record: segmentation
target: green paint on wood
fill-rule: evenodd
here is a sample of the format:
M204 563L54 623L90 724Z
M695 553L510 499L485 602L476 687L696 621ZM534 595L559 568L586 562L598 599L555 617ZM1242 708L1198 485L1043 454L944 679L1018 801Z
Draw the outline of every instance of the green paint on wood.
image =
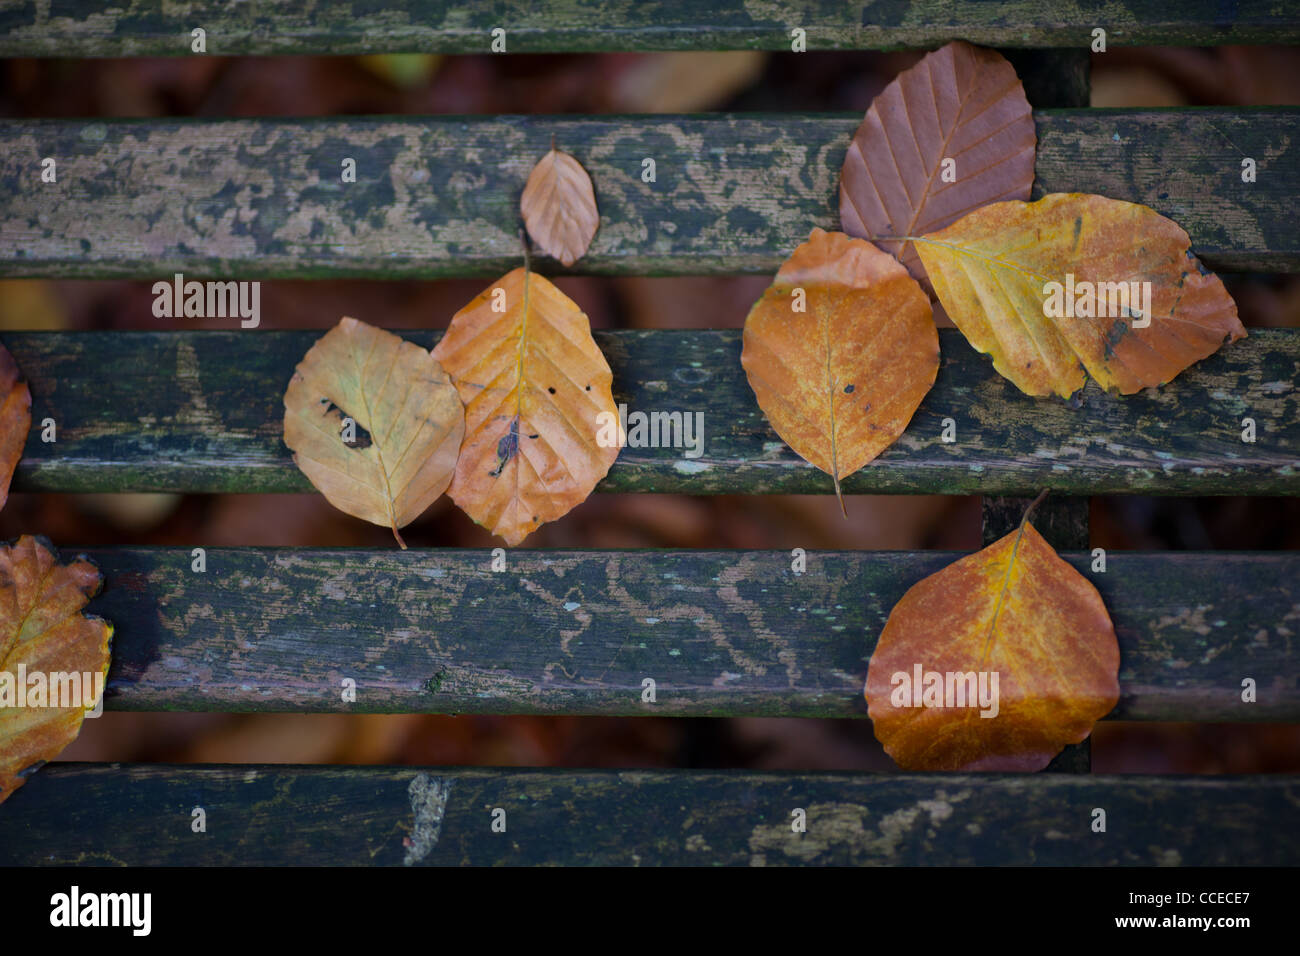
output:
M1050 775L937 775L664 771L600 771L258 766L190 767L67 764L45 767L0 809L0 865L594 865L1089 865L1286 865L1300 855L1300 777L1290 775L1218 778ZM507 836L490 831L488 811L495 806L507 809ZM196 804L207 810L208 833L191 834L189 813ZM1091 831L1092 808L1107 809L1105 837ZM805 809L807 832L792 833L791 809ZM435 797L437 813L419 813Z
M941 332L941 365L936 383L898 443L842 483L846 493L937 493L1035 496L1043 487L1065 494L1300 494L1300 332L1254 329L1247 339L1225 347L1163 387L1126 397L1110 396L1090 384L1076 410L1055 399L1035 399L1018 392L954 331ZM0 338L32 385L34 423L51 416L59 424L58 443L45 444L34 427L17 471L17 490L87 491L294 492L312 490L282 442L283 394L294 368L321 332L228 332L96 333L4 333ZM796 456L770 428L755 401L740 364L739 331L620 331L594 333L613 370L615 398L633 410L704 413L703 456L687 460L683 448L625 448L598 490L623 492L748 493L832 493L830 478ZM1241 418L1254 417L1259 438L1252 445L1241 441ZM418 345L433 346L438 332L402 332ZM956 443L942 442L943 419L956 421Z
M643 117L458 117L291 120L0 120L0 180L7 198L0 216L0 276L170 278L176 270L195 278L497 276L520 264L518 199L530 168L554 141L580 158L594 179L602 223L578 271L599 274L712 274L773 272L814 227L838 229L838 185L843 156L862 115L715 114ZM1145 204L1178 221L1209 268L1284 272L1300 269L1300 231L1292 211L1300 202L1300 108L1259 109L1069 110L1039 112L1036 192L1085 191ZM59 156L58 187L39 182L41 157ZM1259 182L1240 182L1241 157L1257 159ZM340 182L341 160L357 159L357 183ZM656 158L657 183L641 181L643 158ZM553 272L557 263L544 257L540 268Z
M1095 26L1106 27L1108 45L1198 45L1300 42L1300 14L1286 4L1261 0L1184 0L1175 6L1148 0L1099 5L1087 0L1021 0L953 5L945 0L709 0L661 0L652 4L630 0L500 0L489 5L440 0L387 0L383 3L300 0L248 5L206 0L125 0L112 4L77 5L15 4L0 19L0 56L67 56L182 55L190 53L190 30L197 25L208 30L207 51L214 55L314 53L488 53L493 27L507 29L507 52L562 52L662 50L790 49L792 27L806 29L808 50L926 47L957 39L997 46L1089 48Z
M189 548L114 548L88 552L105 576L105 588L89 609L117 626L105 705L113 710L380 712L866 717L862 692L871 653L890 611L910 586L961 556L935 552L811 552L804 575L792 574L788 551L512 551L506 572L491 572L491 550L370 550L207 549L207 573L192 574ZM1088 554L1066 556L1098 588L1110 611L1121 647L1121 698L1113 718L1217 721L1300 720L1300 648L1295 647L1300 604L1300 554L1111 553L1106 573L1092 573ZM1239 685L1244 674L1259 681L1258 703L1242 704ZM642 679L657 681L657 703L641 702ZM356 703L342 701L342 679L357 681Z

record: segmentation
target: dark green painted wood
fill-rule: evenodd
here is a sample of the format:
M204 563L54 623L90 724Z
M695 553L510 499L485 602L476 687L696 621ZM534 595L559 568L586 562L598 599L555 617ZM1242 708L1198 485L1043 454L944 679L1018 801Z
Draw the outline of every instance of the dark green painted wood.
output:
M574 270L597 274L772 273L813 227L838 228L838 181L844 154L861 114L715 114L647 117L457 117L288 120L0 120L0 276L168 278L178 270L193 278L497 276L520 264L518 199L532 164L555 142L581 159L593 177L602 219L592 246ZM1300 268L1300 229L1292 212L1300 203L1300 108L1216 109L1039 111L1036 192L1085 191L1146 204L1181 224L1207 266L1223 270L1294 271ZM40 160L50 155L58 160L58 182L40 183ZM1240 182L1243 155L1258 161L1258 182ZM358 183L340 183L342 159L356 159ZM656 183L642 182L642 161L656 160Z
M1035 528L1053 548L1059 551L1072 550L1087 550L1089 546L1089 499L1085 497L1071 497L1049 496L1035 504L1033 499L984 496L982 500L982 539L985 546L1018 529L1027 511L1032 508L1031 520ZM1087 773L1091 768L1090 738L1076 745L1068 746L1051 761L1046 770L1052 772Z
M143 865L750 865L1290 865L1300 858L1300 776L1240 778L1044 775L967 775L543 770L62 764L44 767L0 808L0 865L138 866ZM191 811L200 806L206 811L207 833L191 832ZM1093 808L1106 809L1106 833L1092 833ZM492 833L492 808L505 809L507 831ZM792 832L792 810L806 811L806 832Z
M908 587L961 556L936 552L808 552L806 574L795 575L785 551L511 551L504 572L491 572L491 550L370 550L207 549L205 574L192 572L190 548L114 548L88 552L105 576L105 589L89 608L117 627L105 706L132 710L803 716L864 717L866 665L889 613ZM1105 573L1091 573L1087 554L1067 557L1099 589L1114 620L1121 651L1121 698L1112 718L1209 721L1300 720L1300 626L1300 553L1112 553ZM1243 677L1257 680L1258 702L1240 702ZM342 680L356 680L356 703L342 700ZM656 702L642 702L643 680L656 682Z
M1056 399L1033 399L1019 392L954 331L942 332L938 380L898 443L842 483L846 493L929 493L1034 495L1044 487L1061 493L1300 494L1300 333L1260 329L1193 367L1165 387L1126 397L1109 396L1090 384L1077 410ZM0 337L32 384L34 425L14 485L20 490L97 491L287 492L312 490L282 442L283 393L295 367L320 332L246 332L78 333L3 333ZM620 331L595 334L613 369L615 398L633 411L704 414L704 454L689 460L683 448L624 448L600 491L714 493L832 493L830 478L799 458L771 430L755 401L740 364L739 331ZM58 423L58 443L43 443L39 423L49 416ZM1258 440L1250 445L1240 441L1243 416L1256 419ZM439 333L403 332L411 341L430 347ZM941 441L945 418L956 422L956 443Z
M1089 48L1094 27L1105 27L1109 45L1152 45L1300 42L1300 15L1291 5L1263 0L1240 0L1226 5L1216 0L1135 0L1122 4L1069 0L1019 0L954 5L943 0L772 0L766 3L749 0L664 0L645 4L630 0L503 0L490 4L459 3L452 0L331 1L291 0L246 5L208 0L130 0L45 4L28 1L9 3L0 18L0 56L63 56L184 55L190 53L190 31L196 26L207 30L207 51L211 55L297 53L490 52L492 28L506 29L506 52L637 50L791 49L791 28L806 29L808 49L886 49L937 45L957 38L992 45Z

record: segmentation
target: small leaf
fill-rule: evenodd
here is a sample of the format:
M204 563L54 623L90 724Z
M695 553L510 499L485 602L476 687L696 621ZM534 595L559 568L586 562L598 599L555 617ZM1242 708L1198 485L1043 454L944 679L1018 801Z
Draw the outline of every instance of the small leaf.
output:
M900 767L910 770L1039 770L1067 745L1081 742L1118 701L1119 648L1111 621L1097 589L1052 549L1027 520L1016 531L911 586L891 612L869 665L865 693L876 736ZM926 706L926 675L940 675L939 691ZM978 700L980 687L988 692L984 701ZM974 687L960 676L974 675Z
M24 449L31 421L31 396L27 384L20 379L20 373L10 353L0 344L0 509L6 503L10 484L15 470Z
M979 206L998 201L1029 198L1034 177L1036 135L1031 109L1013 67L998 53L957 40L926 56L911 68L902 72L874 99L849 146L841 173L840 218L845 233L872 241L902 260L913 276L925 283L925 271L913 247L905 242L880 238L915 236L940 229Z
M1027 394L1072 396L1091 375L1102 387L1126 394L1168 382L1185 368L1247 334L1221 281L1191 254L1189 237L1177 224L1145 206L1085 193L1050 194L1033 203L1009 202L983 207L943 230L917 239L918 249L947 314L977 350L992 355L995 369ZM1072 315L1046 315L1062 311L1068 288L1090 294L1070 296ZM1051 282L1061 284L1061 295L1055 306Z
M802 457L832 476L838 496L842 479L866 465L899 437L936 378L939 360L938 339L928 298L900 264L865 241L815 228L808 241L796 248L747 317L743 335L742 363L759 405L778 434Z
M599 218L592 182L585 169L573 156L552 148L533 168L521 197L520 208L529 234L545 252L559 260L565 267L570 266L585 254L599 224Z
M95 567L83 559L61 566L55 554L39 539L24 535L15 544L0 546L0 803L21 786L32 769L54 758L77 737L86 710L93 710L100 700L109 664L112 627L105 620L80 613L103 581ZM34 675L39 675L45 691L39 697ZM53 707L47 705L71 702L73 706ZM24 675L26 686L19 684L19 675Z
M406 548L398 530L420 516L449 485L464 431L463 409L455 388L441 366L427 351L388 332L350 318L346 318L313 345L295 371L285 395L285 443L294 453L294 462L335 507L355 517L391 528L401 547Z
M452 375L466 408L466 432L449 495L474 520L515 546L541 524L557 519L583 501L609 470L624 440L611 390L612 372L592 336L587 316L549 280L520 267L498 280L453 317L447 332L432 353Z

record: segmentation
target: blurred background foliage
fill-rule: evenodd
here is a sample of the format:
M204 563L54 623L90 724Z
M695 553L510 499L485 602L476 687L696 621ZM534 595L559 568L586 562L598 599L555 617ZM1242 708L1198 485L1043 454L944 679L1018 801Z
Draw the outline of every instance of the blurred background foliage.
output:
M733 52L589 55L290 57L0 61L0 115L11 117L295 117L360 114L683 112L708 110L859 111L917 54ZM108 712L88 722L62 759L142 761L287 762L624 767L698 766L779 769L885 769L892 765L874 739L868 720L493 717L489 716L152 714ZM977 498L852 496L846 521L831 496L598 495L529 539L529 547L972 549L979 547L980 506ZM41 532L65 548L110 544L392 547L390 534L335 512L320 496L15 495L0 516L0 539ZM1291 48L1119 48L1092 57L1094 107L1300 104L1300 58ZM1092 544L1110 549L1300 549L1300 502L1292 499L1094 498ZM1185 725L1102 722L1092 738L1096 772L1259 772L1300 770L1300 726ZM262 328L326 329L346 314L389 328L444 328L453 313L481 290L482 280L432 281L267 281L262 288ZM558 283L601 328L739 328L769 276L681 278L561 278ZM174 321L152 317L150 281L0 281L0 330L175 328ZM1300 276L1234 276L1228 283L1247 326L1300 326ZM496 544L444 498L406 532L411 546L491 547ZM229 322L188 320L187 328L226 328Z

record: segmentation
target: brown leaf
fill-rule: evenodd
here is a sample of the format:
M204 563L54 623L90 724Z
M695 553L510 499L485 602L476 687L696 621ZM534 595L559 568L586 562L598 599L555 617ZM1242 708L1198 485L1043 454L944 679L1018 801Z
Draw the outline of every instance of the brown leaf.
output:
M1127 394L1166 383L1186 367L1247 334L1221 281L1191 254L1189 237L1177 224L1145 206L1085 193L1050 194L1033 203L1009 202L983 207L943 230L917 239L916 245L948 315L976 349L993 356L994 368L1028 394L1070 396L1091 376L1101 387Z
M27 384L20 379L20 373L10 353L0 344L0 509L5 504L13 475L24 449L31 421L31 396Z
M578 306L544 277L519 268L501 278L455 315L433 353L454 379L466 409L466 432L449 495L474 520L515 546L541 524L556 519L583 501L608 471L619 452L623 436L611 390L612 372L592 337L588 320Z
M1113 626L1097 589L1054 551L1027 520L1016 531L913 585L893 608L869 664L865 695L877 738L901 768L912 770L988 770L1031 771L1041 769L1066 745L1081 742L1118 701L1119 649Z
M25 535L14 544L0 547L0 803L22 784L33 770L56 756L78 736L85 713L99 704L109 663L112 628L106 621L80 613L89 599L98 591L102 578L94 566L84 560L61 566L55 554L40 540Z
M905 264L913 276L925 283L925 270L911 244L877 238L915 236L940 229L981 205L1004 200L1029 198L1034 176L1036 136L1031 109L1013 67L999 53L955 40L898 75L873 101L850 144L841 173L840 215L843 231L875 242ZM951 181L945 181L945 159L953 159Z
M838 496L841 480L874 459L900 436L936 377L939 358L938 339L928 298L900 264L865 241L815 228L807 242L797 247L746 318L741 361L758 402L776 432L802 457L832 476Z
M429 352L388 332L350 318L345 318L312 346L296 370L285 395L285 443L294 453L294 462L335 508L372 523L390 527L402 548L406 548L398 530L420 516L449 485L464 431L462 404L448 376Z
M600 222L591 179L580 163L572 156L553 148L533 168L521 197L520 207L529 234L545 252L559 260L565 267L570 266L585 254Z

